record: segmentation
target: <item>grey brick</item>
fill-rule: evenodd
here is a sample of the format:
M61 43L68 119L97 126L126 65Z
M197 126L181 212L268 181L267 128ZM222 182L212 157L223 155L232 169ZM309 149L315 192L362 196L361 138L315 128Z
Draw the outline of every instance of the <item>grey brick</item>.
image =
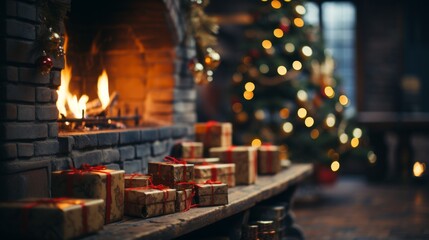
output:
M17 144L18 156L21 157L30 157L34 156L34 144L32 143L19 143Z
M7 84L5 90L6 91L4 95L6 100L13 101L21 101L34 103L35 101L35 88L31 86L21 85L17 85Z
M105 149L103 150L102 151L102 163L110 163L120 161L120 153L118 149Z
M50 78L50 80L51 84L55 87L57 87L61 85L61 72L59 71L52 70L50 74L50 76L47 76L49 82L49 78Z
M94 165L98 165L102 163L102 151L100 150L94 150L92 151L84 151L86 152L73 151L71 155L73 163L76 168L80 168L84 163L94 166Z
M37 87L36 90L36 101L38 102L47 103L45 102L50 102L52 98L51 95L51 89L46 87Z
M174 89L173 93L175 101L192 101L196 100L197 94L195 89Z
M187 112L189 113L175 113L173 117L174 124L175 123L180 123L193 124L197 121L197 117L196 113L192 112Z
M52 123L48 123L48 136L51 137L57 137L58 135L58 123L56 122Z
M136 156L137 158L146 157L151 155L151 145L148 143L144 144L137 145L135 146L136 152Z
M44 141L38 141L34 143L34 152L35 156L51 155L59 153L59 142L56 140L46 140Z
M69 157L64 157L60 158L55 158L52 160L51 161L51 170L53 171L66 170L70 169L73 165L72 164L72 159Z
M60 136L58 137L59 145L59 153L71 153L75 141L73 137L71 136Z
M167 151L167 142L165 141L155 141L152 145L152 156L158 156L166 153Z
M140 132L137 130L128 130L126 131L120 132L119 140L120 144L125 144L136 143L140 142Z
M149 129L142 129L141 132L141 141L144 142L151 142L157 140L159 137L159 133L157 129L151 129L147 128Z
M88 148L93 148L97 146L97 135L95 134L88 134L84 133L86 134L74 135L73 136L73 137L75 141L73 149L79 149L77 150Z
M133 146L124 146L119 148L120 156L120 160L123 161L127 160L132 159L135 157L135 150Z
M12 82L17 82L19 79L18 68L13 66L4 66L2 70L3 72L3 76L4 80Z
M194 112L196 108L196 106L194 102L177 102L173 103L173 111L176 112L182 113L187 112Z
M141 173L142 171L142 160L133 160L131 161L125 161L123 164L123 170L125 170L125 173Z
M13 17L17 16L17 2L13 0L7 0L6 3L6 12L7 16L15 16Z
M6 19L6 33L8 36L25 38L31 40L35 40L36 36L36 30L34 25L24 22L13 19Z
M2 127L2 131L4 134L4 138L7 140L13 140L24 139L28 140L32 139L45 138L48 136L48 131L47 124L29 123L4 123L0 126Z
M119 133L117 132L106 132L102 133L98 133L97 135L98 141L98 146L108 146L117 145L119 140Z
M18 111L18 120L21 121L34 121L35 119L35 107L32 105L17 105Z
M121 168L119 164L107 164L104 166L108 169L117 170L121 170Z
M19 72L19 80L22 82L38 84L48 84L50 80L50 79L49 75L45 75L41 74L39 69L35 68L30 68L20 67Z
M147 169L148 167L149 157L146 157L142 158L142 169Z
M159 139L166 139L171 137L172 135L172 131L171 127L161 127L158 129L159 133Z
M177 139L178 138L183 138L187 136L187 130L185 126L180 126L176 125L171 127L172 129L172 137Z
M53 69L62 69L66 66L65 65L64 57L62 56L56 57L58 56L53 56Z
M162 162L165 156L161 155L159 156L153 156L148 158L148 162Z
M5 103L4 104L0 104L0 119L5 120L16 120L17 118L18 113L17 108L17 104Z
M30 20L35 21L37 20L37 16L36 5L34 4L29 4L21 2L17 2L17 15L18 17Z
M17 144L13 143L6 143L1 145L1 158L4 159L9 159L16 158L17 156Z
M51 88L50 92L51 90L51 100L53 103L57 103L56 102L58 99L58 95L57 90L52 90Z
M34 47L34 42L32 41L21 40L11 39L6 39L6 56L8 60L8 61L13 62L19 63L34 64L39 56L36 56L33 51Z
M39 120L57 120L58 116L59 113L57 108L56 105L45 105L41 106L37 106L36 109L36 118Z

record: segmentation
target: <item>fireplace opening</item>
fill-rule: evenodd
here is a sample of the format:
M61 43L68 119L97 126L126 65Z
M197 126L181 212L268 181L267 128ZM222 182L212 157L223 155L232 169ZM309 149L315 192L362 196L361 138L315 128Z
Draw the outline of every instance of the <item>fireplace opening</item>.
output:
M96 0L92 1L78 0L72 0L69 17L65 20L65 40L66 62L61 74L61 85L58 91L58 97L57 106L60 113L59 124L61 132L133 127L138 126L160 126L171 125L173 121L173 90L177 74L175 70L177 59L176 52L177 40L168 10L164 1L154 0L124 0L120 1L108 0Z

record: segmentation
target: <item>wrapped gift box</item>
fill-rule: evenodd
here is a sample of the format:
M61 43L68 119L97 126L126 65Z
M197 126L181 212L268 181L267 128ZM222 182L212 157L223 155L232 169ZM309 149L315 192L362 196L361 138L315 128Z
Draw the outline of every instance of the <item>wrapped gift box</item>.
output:
M192 189L187 189L180 191L176 191L176 212L180 212L189 210L190 208L192 203L193 197Z
M211 163L219 163L219 158L206 158L202 157L204 158L190 158L186 159L186 162L192 164L197 165L201 165Z
M176 189L166 188L155 189L149 186L150 187L131 188L125 189L125 215L146 218L174 213L175 211Z
M194 169L195 181L197 183L201 183L210 180L215 181L219 181L228 185L228 187L233 187L236 185L235 180L235 163L224 163L210 164L206 163L208 164L196 165L195 164Z
M104 201L101 199L83 199L61 198L30 198L12 202L4 202L0 203L0 230L1 234L4 239L72 239L96 232L102 229L104 224Z
M125 184L125 188L141 187L145 187L149 185L150 183L151 176L150 175L140 174L125 174L124 177Z
M113 170L107 169L103 166L89 167L91 166L84 165L83 169L76 169L61 171L56 171L52 172L52 197L61 197L103 199L105 203L105 223L107 223L121 220L123 218L124 210L123 202L124 196L124 174L126 173L122 170Z
M188 183L192 183L194 180L194 164L182 163L160 162L152 162L148 164L148 173L152 175L154 184L160 184L165 185L171 188L174 188L180 190L190 188L192 188L192 184L185 184Z
M223 205L228 204L228 187L227 185L223 183L213 182L214 183L210 183L196 184L195 187L196 187L195 192L195 201L198 205L199 206L208 206Z
M261 174L275 174L281 171L281 163L280 156L279 147L274 145L263 145L258 148L258 173Z
M210 156L219 158L221 162L228 163L235 163L235 179L237 185L246 185L255 183L257 176L257 148L249 146L232 146L228 147L210 148Z
M182 141L184 142L179 142L173 145L172 149L171 150L171 156L183 159L192 158L199 158L203 157L203 143L201 142L194 142Z
M215 147L227 147L232 145L232 124L228 122L222 122L208 121L210 122L196 123L195 126L195 136L196 140L203 143L205 151L205 155L209 154L208 153L210 148Z

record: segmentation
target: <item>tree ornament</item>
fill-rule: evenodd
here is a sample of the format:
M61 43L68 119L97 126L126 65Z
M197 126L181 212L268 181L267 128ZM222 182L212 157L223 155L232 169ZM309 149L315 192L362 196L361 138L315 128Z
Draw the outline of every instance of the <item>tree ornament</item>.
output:
M217 68L219 66L220 62L220 55L216 51L211 48L207 48L206 50L206 54L204 59L205 65L208 69L213 70Z
M203 64L201 64L196 58L189 60L188 67L189 69L194 78L195 83L200 84L204 83L205 82L204 78L206 78Z
M57 32L52 32L52 30L50 27L50 32L51 32L48 38L49 42L49 49L53 51L57 51L60 46L62 41L61 38L60 34L56 33Z
M51 58L47 55L45 51L43 51L43 53L41 57L39 57L38 61L37 59L37 63L42 75L44 75L49 74L53 66L53 62L52 58Z

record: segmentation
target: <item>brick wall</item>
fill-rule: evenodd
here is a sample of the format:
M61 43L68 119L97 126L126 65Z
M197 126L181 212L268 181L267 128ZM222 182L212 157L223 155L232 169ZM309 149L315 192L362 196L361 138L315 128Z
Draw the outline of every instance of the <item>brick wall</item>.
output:
M49 75L41 75L35 63L40 53L35 51L35 44L38 32L40 10L36 6L36 0L5 0L0 3L0 110L0 154L0 183L1 199L11 199L28 196L49 196L50 171L67 168L73 165L77 167L84 162L92 164L106 164L110 167L124 169L128 172L144 172L148 161L158 161L169 152L171 145L177 140L193 137L193 124L196 120L195 108L196 94L192 77L187 70L187 60L195 55L194 43L186 41L184 37L183 12L180 6L180 1L164 0L168 28L174 42L167 51L174 58L169 89L165 90L163 86L154 87L148 94L152 97L144 99L155 106L148 116L156 116L159 108L166 107L172 114L169 120L172 126L148 129L144 128L87 133L71 134L59 133L57 120L58 112L55 104L57 99L56 90L60 84L60 71L65 66L62 58L54 59L54 67ZM158 84L154 74L153 85Z

